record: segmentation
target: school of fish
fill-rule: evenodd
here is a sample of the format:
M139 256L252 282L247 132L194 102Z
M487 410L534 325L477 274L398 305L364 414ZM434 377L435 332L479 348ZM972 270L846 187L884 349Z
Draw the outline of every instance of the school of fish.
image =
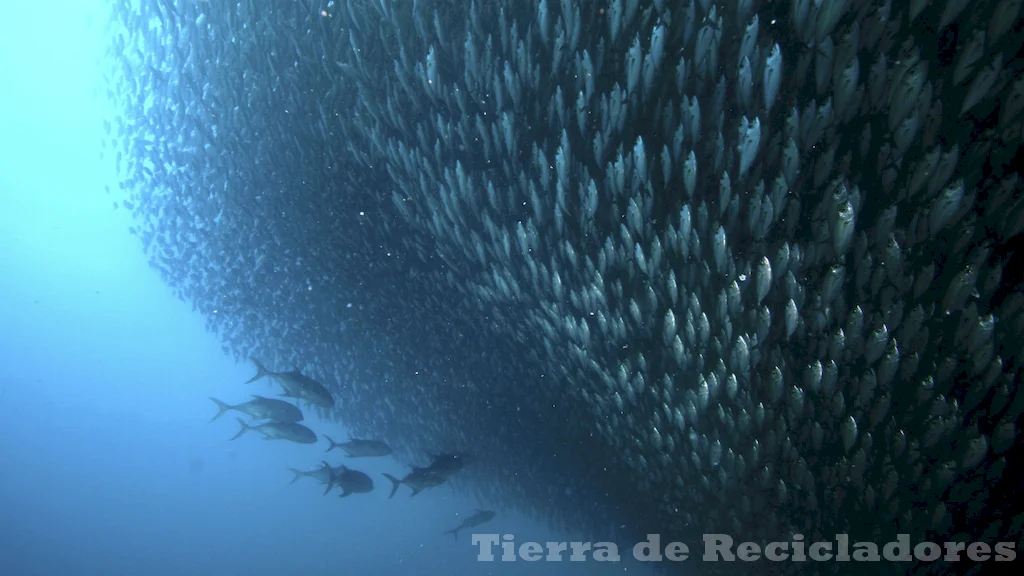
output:
M474 463L450 482L500 509L514 508L551 525L600 536L610 521L641 540L648 533L698 541L702 533L730 533L738 540L827 539L838 533L881 543L905 532L915 541L1022 541L1021 349L1024 342L1024 261L1017 248L1024 236L1024 53L1022 0L792 0L611 0L467 1L309 0L279 3L118 0L110 26L110 95L118 105L105 151L122 175L114 204L133 211L135 232L163 280L205 317L231 357L300 368L323 385L284 390L364 438L384 438L404 462L442 445L473 454ZM896 573L979 573L982 564L871 566ZM415 470L392 485L427 486L448 476ZM756 573L799 573L794 563L760 563ZM734 573L754 567L704 565L703 573ZM276 410L255 400L242 413ZM853 568L833 563L817 569L836 573Z

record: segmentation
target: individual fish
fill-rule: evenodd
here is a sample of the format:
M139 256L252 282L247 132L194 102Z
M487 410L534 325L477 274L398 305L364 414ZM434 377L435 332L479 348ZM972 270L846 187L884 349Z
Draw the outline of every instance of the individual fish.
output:
M370 493L373 489L373 480L365 473L342 466L335 468L330 467L328 463L322 462L322 468L329 473L329 480L324 493L325 495L336 486L340 487L342 491L340 497L346 497L352 494L359 493Z
M350 439L346 442L342 443L338 443L325 434L324 436L330 444L326 451L328 452L336 448L340 448L345 452L347 457L355 458L362 457L380 457L390 455L393 451L386 443L377 440L355 439Z
M250 358L257 368L257 374L248 380L246 384L251 383L263 377L269 377L278 382L285 391L281 396L305 400L310 403L325 408L331 408L335 407L335 401L331 393L319 382L297 370L286 372L274 372L269 370L254 358Z
M456 541L459 530L475 527L490 521L496 516L495 512L488 510L476 510L473 514L464 520L462 522L459 526L451 530L446 531L445 534L452 534Z
M294 477L289 484L290 485L305 477L313 478L323 484L330 484L332 471L336 471L340 472L340 469L325 467L321 465L314 470L304 471L292 468L286 468L294 474Z
M257 395L252 395L253 400L235 405L230 405L215 398L210 398L219 408L219 412L209 421L212 422L216 420L228 411L235 410L242 412L257 420L262 419L267 419L278 422L300 422L304 418L300 409L290 403L280 400L267 398Z
M389 474L385 473L382 474L392 482L392 489L389 496L389 499L393 497L402 484L409 486L412 490L411 496L415 496L424 489L435 487L441 485L447 478L423 468L415 468L401 480Z
M264 439L271 440L286 440L298 443L311 444L317 442L317 436L312 430L300 424L292 422L268 422L256 425L250 425L241 419L237 419L241 427L239 432L230 439L234 440L251 430L258 432L263 435Z

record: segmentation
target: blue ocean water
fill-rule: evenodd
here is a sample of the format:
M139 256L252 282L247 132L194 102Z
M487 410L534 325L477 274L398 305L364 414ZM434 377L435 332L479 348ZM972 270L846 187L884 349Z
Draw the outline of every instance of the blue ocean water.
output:
M478 562L468 533L455 541L442 533L458 525L460 516L484 506L443 486L411 499L401 494L390 500L382 472L400 475L408 469L391 458L358 464L375 478L376 492L344 499L327 496L308 478L289 486L289 468L313 469L324 456L325 441L309 446L263 441L252 433L230 443L238 425L230 415L208 424L216 409L208 396L239 403L251 393L270 394L268 384L242 385L254 369L225 357L216 338L204 330L204 320L165 286L128 230L131 221L103 189L115 181L113 158L100 159L103 117L111 114L96 63L104 51L104 2L5 3L0 29L0 337L0 574L11 576L184 575L244 574L251 576L354 574L648 574L649 569L630 561L627 548L620 563ZM568 540L573 536L553 533L513 512L498 509L499 517L478 531L515 534L518 541ZM342 424L306 418L313 429L339 439L347 436Z

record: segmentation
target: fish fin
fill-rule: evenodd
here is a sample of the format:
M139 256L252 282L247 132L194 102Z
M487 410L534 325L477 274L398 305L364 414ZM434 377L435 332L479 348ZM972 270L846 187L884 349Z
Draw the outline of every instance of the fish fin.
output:
M412 488L412 493L410 496L410 498L415 497L418 493L422 491L422 488Z
M210 400L217 404L219 410L215 416L208 422L212 422L216 420L224 414L231 410L235 407L210 396Z
M387 473L383 473L383 477L384 476L391 481L392 485L392 489L389 496L389 499L393 497L401 485L401 481Z
M248 425L245 421L238 417L237 419L241 427L238 433L229 440L235 440L241 436L246 432L252 428L252 427Z
M252 394L251 397L255 399L264 400L266 400L266 398L260 395L254 394Z
M328 452L332 450L337 447L340 447L340 444L337 443L331 438L328 435L324 434L323 437L328 440L329 444L330 444L326 451L324 452Z
M456 528L456 529L445 531L445 534L452 534L455 540L457 541L457 534L460 528Z
M295 475L293 479L289 484L289 485L293 484L303 477L307 475L307 473L293 468L286 468L290 471Z
M343 489L343 491L339 498L343 498L348 496L352 493L350 491Z
M257 360L253 357L249 358L254 364L257 369L257 374L245 382L247 384L251 383L265 376L271 375L269 371Z

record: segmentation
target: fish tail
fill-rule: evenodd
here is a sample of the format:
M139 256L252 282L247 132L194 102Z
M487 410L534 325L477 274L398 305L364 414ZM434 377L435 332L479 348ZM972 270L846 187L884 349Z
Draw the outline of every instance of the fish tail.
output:
M383 473L383 477L384 476L391 481L392 485L392 489L389 496L389 499L393 497L401 485L401 481L387 473Z
M327 470L328 474L328 481L324 493L324 497L332 490L335 485L335 480L336 480L333 469L331 467L326 461L322 461L322 467Z
M307 473L293 468L286 468L294 474L294 478L292 480L289 485L293 484L303 477L307 475Z
M235 440L241 436L246 432L252 428L245 422L245 421L238 417L238 421L241 427L238 433L229 440Z
M213 422L230 410L234 409L234 406L232 406L215 398L211 397L210 396L210 400L217 404L219 410L217 413L209 422Z
M337 444L335 441L325 434L324 433L324 438L327 439L330 445L329 446L325 452L328 452L341 445Z
M249 358L254 364L257 369L257 374L253 377L249 379L246 383L247 384L251 383L265 376L268 376L270 373L258 360L253 357Z

